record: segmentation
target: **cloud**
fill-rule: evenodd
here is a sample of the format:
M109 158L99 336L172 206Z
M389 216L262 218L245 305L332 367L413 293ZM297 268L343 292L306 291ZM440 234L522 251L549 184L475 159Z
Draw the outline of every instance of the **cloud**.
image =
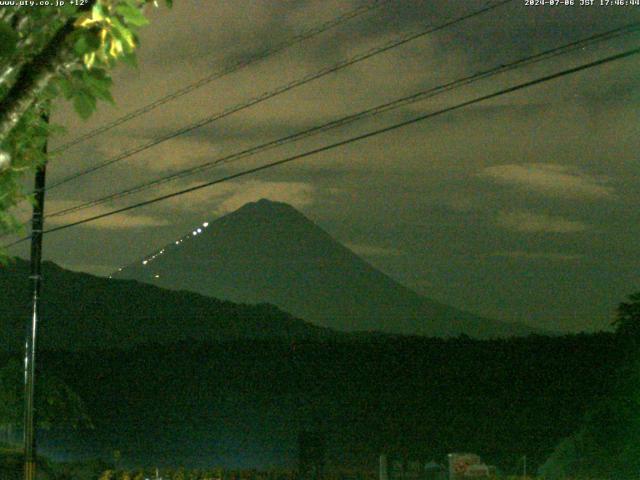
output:
M100 143L96 147L96 152L101 161L115 159L126 153L131 153L146 146L150 147L118 161L118 167L125 172L130 172L132 166L145 174L168 173L186 167L201 163L203 159L209 159L220 156L220 147L211 139L200 136L178 136L168 141L153 145L158 139L168 134L164 131L158 131L155 137L151 131L146 131L138 134L134 132L122 133L112 133L109 142Z
M287 203L297 208L303 208L313 203L315 189L312 185L302 182L270 181L247 181L247 182L228 183L224 191L216 193L214 212L219 215L223 215L236 210L247 203L257 201L263 198L276 201Z
M491 257L497 257L528 260L540 260L563 261L577 261L583 256L574 254L566 254L554 252L536 252L514 251L508 251L504 252L496 252L489 255Z
M85 227L101 229L121 229L164 226L170 223L166 218L162 218L150 215L146 215L130 212L125 212L93 221L85 224ZM89 210L84 210L75 212L71 212L67 215L45 218L45 227L53 227L73 223L91 217L112 211L114 206L108 205L99 205L93 207ZM47 202L47 212L56 212L77 205L77 202L69 201L54 200Z
M572 233L586 230L588 227L585 223L578 221L566 219L561 217L524 211L512 211L510 212L500 212L497 219L497 223L504 228L520 232L529 233Z
M479 175L499 182L512 185L545 194L569 197L579 197L602 198L613 196L613 189L606 184L606 179L593 177L566 166L554 164L538 164L533 163L520 165L509 164L487 167Z
M352 251L358 255L369 257L381 257L398 256L403 254L403 252L397 249L389 248L366 244L346 243L345 246Z

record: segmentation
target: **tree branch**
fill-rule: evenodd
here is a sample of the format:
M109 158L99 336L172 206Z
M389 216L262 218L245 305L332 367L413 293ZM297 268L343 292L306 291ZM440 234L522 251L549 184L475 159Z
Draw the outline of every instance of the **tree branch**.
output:
M22 116L34 103L39 95L47 86L59 68L63 66L71 49L65 40L74 31L73 20L69 20L58 31L45 48L27 64L22 69L8 93L0 102L0 143L2 143L16 126Z
M9 91L0 102L0 145L4 142L23 116L34 103L53 78L59 71L70 67L69 60L73 53L72 46L68 44L67 39L75 29L74 24L75 18L72 17L57 31L42 51L22 67ZM91 0L77 11L85 11L92 8L96 0Z

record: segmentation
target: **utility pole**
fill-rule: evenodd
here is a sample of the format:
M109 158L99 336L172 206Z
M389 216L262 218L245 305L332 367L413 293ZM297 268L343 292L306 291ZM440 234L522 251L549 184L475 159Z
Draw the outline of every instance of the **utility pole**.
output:
M24 480L36 480L36 446L34 400L35 374L35 362L37 327L40 314L40 295L42 280L41 268L42 252L42 235L44 223L43 219L45 191L46 161L37 170L35 176L35 190L32 223L30 263L30 279L32 295L32 303L31 318L27 332L25 348L25 393L24 416ZM48 123L48 113L43 113L43 119ZM45 139L44 153L47 154L47 144Z

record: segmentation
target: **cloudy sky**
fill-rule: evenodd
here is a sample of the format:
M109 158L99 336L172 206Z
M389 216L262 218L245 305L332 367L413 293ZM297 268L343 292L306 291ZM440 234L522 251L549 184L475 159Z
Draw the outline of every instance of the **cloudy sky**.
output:
M637 206L640 201L639 56L632 56L295 162L167 201L47 236L44 256L70 268L104 275L183 235L197 224L212 220L262 196L291 203L340 241L397 280L434 299L490 317L521 321L552 330L593 330L607 327L619 302L640 287L640 225ZM327 122L395 99L639 20L640 6L526 6L524 0L515 0L496 9L415 40L229 116L51 191L46 204L49 213ZM68 131L52 142L52 148L290 38L368 2L345 0L177 0L172 11L162 8L152 13L152 25L143 32L138 70L122 66L114 73L116 106L104 105L90 121L84 123L62 102L53 119ZM377 8L254 65L210 83L143 116L71 148L50 164L49 183L140 145L414 31L437 25L484 7L488 2L474 0L385 1ZM630 34L465 86L406 107L99 206L48 220L51 227L249 168L456 104L512 85L638 47L639 34Z

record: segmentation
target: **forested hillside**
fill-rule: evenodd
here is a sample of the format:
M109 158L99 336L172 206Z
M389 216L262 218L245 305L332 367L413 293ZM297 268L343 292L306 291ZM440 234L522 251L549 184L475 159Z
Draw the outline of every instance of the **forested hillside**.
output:
M329 441L329 463L371 465L382 450L442 459L448 451L476 451L489 461L509 470L526 454L531 466L543 463L557 443L577 430L589 405L607 393L620 356L612 333L558 337L533 337L509 340L477 341L462 337L448 340L411 337L354 336L340 341L267 341L245 340L233 342L139 346L130 351L95 351L88 353L42 352L40 367L64 379L85 399L97 429L73 432L53 431L43 436L43 444L53 453L62 439L74 455L109 457L114 449L120 449L125 463L163 464L166 452L172 452L172 465L199 466L224 465L236 467L295 465L298 431L311 428L324 431Z

